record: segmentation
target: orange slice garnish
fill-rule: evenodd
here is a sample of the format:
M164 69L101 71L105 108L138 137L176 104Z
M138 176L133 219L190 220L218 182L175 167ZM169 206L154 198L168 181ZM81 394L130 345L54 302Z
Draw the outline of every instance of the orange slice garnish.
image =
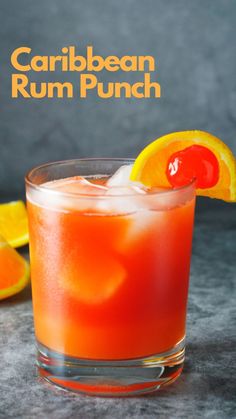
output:
M234 155L226 144L218 138L206 132L196 130L192 131L174 132L161 137L150 144L142 151L136 159L131 174L131 180L141 182L145 185L151 187L159 187L168 188L173 187L167 174L168 166L173 156L178 156L178 152L186 150L191 150L191 146L202 146L197 149L207 149L216 161L218 168L217 180L211 187L197 187L197 193L198 195L216 198L231 202L236 202L236 161ZM195 162L197 167L198 162Z
M0 235L4 237L10 245L14 247L18 247L27 244L29 240L28 228L28 224L27 213L25 205L23 201L15 201L7 203L0 204Z
M0 236L0 300L4 299L13 295L21 291L26 286L29 281L29 265L27 261L13 248Z

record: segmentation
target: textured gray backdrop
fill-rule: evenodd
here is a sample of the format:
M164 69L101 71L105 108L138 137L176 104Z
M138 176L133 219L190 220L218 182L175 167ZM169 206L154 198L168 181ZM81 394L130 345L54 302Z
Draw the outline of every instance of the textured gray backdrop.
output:
M235 56L236 24L236 2L228 0L124 0L48 1L12 0L2 1L0 6L0 195L2 200L23 196L24 190L23 178L26 171L34 165L51 160L89 156L135 156L147 142L171 130L195 129L207 130L221 137L236 151L236 60ZM30 46L35 54L57 54L62 46L76 45L80 54L88 44L92 44L99 55L149 54L154 56L158 65L158 74L163 94L161 99L123 100L112 99L108 100L96 99L94 94L84 101L78 99L34 100L11 100L11 75L10 56L12 51L20 45ZM114 79L122 79L122 75L113 74ZM40 80L41 75L34 74L34 80ZM75 81L78 75L71 75L71 80ZM45 74L48 79L53 76Z

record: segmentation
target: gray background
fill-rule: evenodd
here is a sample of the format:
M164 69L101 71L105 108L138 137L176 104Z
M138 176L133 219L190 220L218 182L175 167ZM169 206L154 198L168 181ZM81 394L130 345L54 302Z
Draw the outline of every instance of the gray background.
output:
M200 129L209 131L220 137L236 151L235 133L236 129L236 61L235 57L236 21L236 2L228 0L144 0L118 0L52 1L7 0L0 3L0 40L1 44L0 65L0 182L1 200L15 198L24 194L23 178L26 171L33 166L47 161L68 158L91 156L135 156L146 143L163 134L173 130ZM36 55L57 54L63 46L75 45L79 54L83 54L88 44L94 46L95 53L102 55L153 55L157 63L157 72L163 95L161 99L99 99L92 93L88 99L30 99L11 99L11 76L13 69L10 64L10 55L15 48L25 45L31 47ZM60 79L60 74L53 75L34 73L30 78L35 81ZM100 76L105 80L123 80L124 74L113 73L108 76ZM75 83L79 76L71 74L67 78ZM135 73L127 77L134 82Z

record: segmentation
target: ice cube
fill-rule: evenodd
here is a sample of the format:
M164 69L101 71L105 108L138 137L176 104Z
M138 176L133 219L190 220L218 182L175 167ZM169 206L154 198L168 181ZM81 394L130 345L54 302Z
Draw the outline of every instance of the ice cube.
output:
M79 176L64 179L56 180L43 184L43 186L48 188L66 193L75 193L89 195L100 195L104 194L107 190L107 187L89 182L88 180L83 177Z
M155 231L161 231L166 224L167 217L165 211L153 211L146 209L142 209L144 210L127 215L127 219L128 223L126 231L122 238L117 245L117 249L122 253L126 253L130 249L135 249L138 244L142 244L146 241L147 243L150 242Z
M139 196L145 194L147 190L145 186L138 182L134 182L130 180L130 176L133 165L123 165L109 178L106 184L107 188L108 188L105 194L104 199L99 199L96 206L97 210L105 214L109 213L112 215L119 215L124 214L131 213L140 209Z
M86 249L81 246L74 251L68 254L64 264L64 268L59 279L60 286L65 289L75 298L88 304L99 304L106 300L111 298L118 290L125 280L127 274L125 269L118 260L101 248L95 252L93 243L92 242L90 248Z
M133 166L134 165L123 165L109 178L106 184L108 188L112 187L125 186L138 186L142 188L146 189L144 185L143 185L139 182L135 182L130 180L130 176Z
M145 190L136 185L130 185L128 186L117 186L109 187L106 192L103 200L103 197L97 201L96 208L99 211L105 214L116 215L128 214L141 209L139 198L146 194Z
M113 186L108 188L105 194L107 196L114 195L112 196L117 196L117 195L121 196L126 195L145 194L145 190L141 187L137 185L126 185L124 186Z
M130 180L130 176L133 165L123 165L111 176L107 182L107 186L109 187L118 186L126 186L131 182Z
M104 195L107 191L107 187L89 182L88 180L79 176L75 176L77 177L56 180L42 184L44 189L38 190L32 190L27 193L27 199L38 205L55 210L67 211L70 210L88 211L94 210L96 200L96 196ZM66 196L62 194L73 194L73 196Z

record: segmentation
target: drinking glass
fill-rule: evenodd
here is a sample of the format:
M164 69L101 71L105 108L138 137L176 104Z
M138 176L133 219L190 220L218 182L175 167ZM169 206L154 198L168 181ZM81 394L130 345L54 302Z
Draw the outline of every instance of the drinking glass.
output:
M26 189L30 239L30 253L34 318L37 352L37 364L40 375L48 381L67 390L107 396L139 395L152 392L174 381L180 374L184 364L186 314L195 201L195 182L178 189L156 190L142 194L117 188L112 191L112 195L106 194L98 195L92 191L86 193L57 190L56 181L77 176L82 176L93 182L101 184L119 168L133 163L132 159L77 159L46 164L33 169L26 177Z

